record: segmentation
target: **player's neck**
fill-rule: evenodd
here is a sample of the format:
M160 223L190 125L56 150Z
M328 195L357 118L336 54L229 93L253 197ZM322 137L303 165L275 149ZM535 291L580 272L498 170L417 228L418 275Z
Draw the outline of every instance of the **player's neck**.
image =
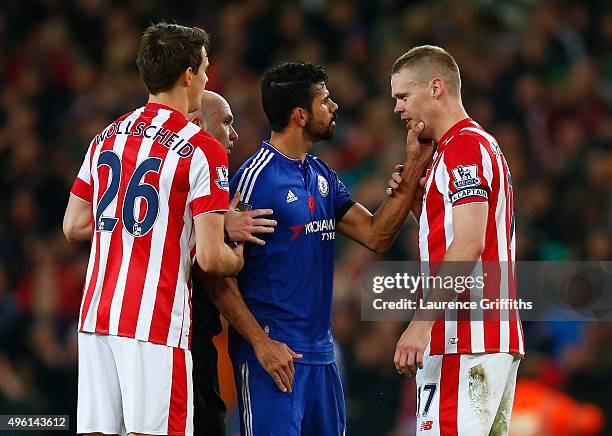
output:
M180 112L183 116L187 117L189 104L187 99L185 93L178 90L172 90L165 92L161 92L155 95L149 95L148 103L161 104L172 108Z
M299 131L295 131L287 129L283 132L272 132L270 143L272 146L288 157L303 161L307 152L312 147L312 142L305 139L299 135Z
M440 140L455 124L464 119L469 118L469 116L460 102L459 104L447 111L442 115L438 117L439 122L436 127L434 134L436 143L440 141Z

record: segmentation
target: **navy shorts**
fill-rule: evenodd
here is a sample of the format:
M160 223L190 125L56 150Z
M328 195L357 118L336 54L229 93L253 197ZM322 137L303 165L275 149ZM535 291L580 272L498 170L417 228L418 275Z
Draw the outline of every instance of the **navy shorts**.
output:
M295 375L291 394L281 392L271 377L261 366L258 361L254 360L234 367L240 416L241 436L296 436L300 435L311 436L342 436L346 428L345 406L342 386L338 369L335 363L320 365L303 364L295 363Z

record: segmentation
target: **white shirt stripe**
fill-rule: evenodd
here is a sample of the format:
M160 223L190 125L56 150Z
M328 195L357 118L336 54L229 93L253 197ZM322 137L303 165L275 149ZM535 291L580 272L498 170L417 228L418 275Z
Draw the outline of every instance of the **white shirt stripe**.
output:
M266 149L259 153L256 157L251 163L244 171L241 177L241 182L244 177L244 182L238 185L238 189L241 193L241 202L245 197L245 193L248 188L250 180L252 176L259 166L271 152Z
M248 203L250 201L250 197L254 187L257 179L259 175L263 169L270 161L274 155L274 153L270 153L262 163L263 164L259 165L256 171L253 176L245 196L244 198L244 202Z
M264 153L268 151L263 148L262 147L253 159L250 164L243 172L239 181L238 186L238 191L242 192L243 190L243 184L248 173L253 166L257 164L257 163Z
M189 290L187 286L191 264L191 258L181 258L179 265L178 277L172 309L171 321L168 336L168 343L182 343L184 336L188 335L188 330L183 332L183 316L188 316L184 311L186 294L189 295ZM181 252L191 253L191 251L195 245L195 235L193 231L193 221L188 207L186 207L184 215L185 224L180 239Z

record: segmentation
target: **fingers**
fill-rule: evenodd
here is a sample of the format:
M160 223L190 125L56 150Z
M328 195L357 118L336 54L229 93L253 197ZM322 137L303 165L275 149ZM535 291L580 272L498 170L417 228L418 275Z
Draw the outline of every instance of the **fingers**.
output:
M387 196L392 196L394 191L399 188L399 185L403 182L403 178L402 178L400 173L403 168L403 164L398 164L394 166L395 172L391 173L391 178L388 182L388 187L386 190Z
M424 123L421 121L415 126L408 131L408 137L411 138L418 138L422 132L424 128Z
M273 379L281 392L292 392L292 384L295 373L295 368L292 359L304 357L301 354L293 352L286 344L272 340L271 344L273 352L270 357L273 357L263 366Z
M424 353L423 351L418 351L416 355L416 367L419 369L423 369ZM416 374L416 370L415 368L415 372Z
M252 235L248 235L246 241L262 246L265 245L265 241L255 237Z
M258 226L262 226L273 227L277 225L277 221L268 219L259 218L252 221L254 221L254 225Z
M396 349L396 355L394 361L398 374L403 374L410 378L413 372L416 373L416 371L412 371L410 364L411 361L414 361L414 352L407 352L402 350Z
M403 374L410 377L417 372L417 367L422 370L423 364L423 358L424 354L423 351L405 351L399 343L395 352L394 359L394 363L396 370L399 374Z
M250 233L266 233L270 234L275 232L274 227L260 226L253 226L249 228Z
M271 375L273 379L279 390L283 392L287 392L287 388L286 388L281 376L280 375L278 371L274 371Z
M284 389L280 389L284 392L288 392L291 393L292 391L292 375L291 375L289 366L285 367L281 365L281 368L276 371L279 376L280 376Z
M416 368L415 362L416 358L416 354L414 351L410 351L412 352L407 353L407 357L403 368L404 372L409 378L412 374L416 374L417 369Z
M303 358L303 354L297 353L292 350L287 346L286 347L286 348L289 353L293 359L299 359Z
M236 192L230 203L230 205L229 209L231 210L235 210L240 200L240 191L236 191Z
M277 224L277 221L275 220L260 218L253 218L251 217L248 221L248 225L252 226L250 230L251 233L274 233L274 228Z
M292 384L295 374L295 369L293 359L291 358L289 362L289 368L291 377L290 379Z
M401 352L401 351L398 343L398 347L397 345L396 348L394 356L394 363L396 370L399 373L397 374L401 374L400 370Z
M409 129L408 130L406 139L406 143L408 146L416 144L420 144L420 142L419 137L422 132L424 128L424 123L421 121L413 127Z
M425 177L423 177L419 179L419 185L421 188L425 188L426 184L426 180L427 178Z
M403 180L399 174L400 173L393 173L391 178L388 182L388 187L386 190L387 195L391 196L396 189L398 189L399 185L401 184Z
M267 371L273 379L279 389L283 392L292 392L292 383L294 371L292 366L288 360L286 363L280 363L278 360L276 363L272 363Z
M253 210L246 212L247 215L253 218L255 218L263 216L272 215L274 210L270 209L256 209L258 210Z

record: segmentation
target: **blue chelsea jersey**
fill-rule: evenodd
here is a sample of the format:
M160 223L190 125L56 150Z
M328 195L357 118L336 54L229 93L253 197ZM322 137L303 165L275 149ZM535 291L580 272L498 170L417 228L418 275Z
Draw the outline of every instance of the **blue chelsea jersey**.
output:
M300 363L327 364L334 361L331 326L334 262L334 244L337 223L355 202L334 171L318 158L306 154L304 161L287 157L265 141L258 152L245 162L232 179L230 185L232 197L237 190L241 192L241 203L249 209L272 208L277 225L273 234L257 235L266 241L265 245L246 244L244 252L245 266L237 277L239 288L248 307L264 330L274 339L284 342L293 350L304 355ZM230 354L235 364L256 358L252 347L233 329L230 333Z

